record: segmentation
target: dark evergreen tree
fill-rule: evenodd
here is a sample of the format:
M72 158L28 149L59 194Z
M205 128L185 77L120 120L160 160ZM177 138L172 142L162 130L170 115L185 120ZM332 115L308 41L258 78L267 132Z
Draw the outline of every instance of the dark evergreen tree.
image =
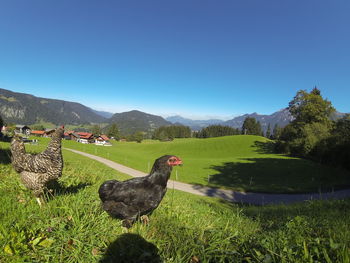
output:
M278 126L277 122L274 126L272 135L272 139L276 140L280 138L282 130L282 128Z
M257 122L255 118L249 117L247 117L244 121L244 122L242 126L242 134L249 135L257 135L261 136L262 135L262 131L260 123L261 122Z
M154 131L152 138L158 140L164 141L168 140L172 140L175 138L187 138L191 137L191 129L187 126L177 125L173 125L171 126L164 126L160 127Z
M199 132L198 133L198 138L203 138L216 137L232 135L236 135L240 133L239 130L228 126L216 125L212 125L205 128L204 128Z
M266 132L265 137L270 139L271 137L271 126L269 122L267 128Z

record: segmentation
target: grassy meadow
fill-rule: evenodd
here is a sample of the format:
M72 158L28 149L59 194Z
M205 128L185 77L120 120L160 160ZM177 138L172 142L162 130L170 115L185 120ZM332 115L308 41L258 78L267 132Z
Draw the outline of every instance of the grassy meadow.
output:
M172 179L188 183L245 191L279 193L316 192L323 192L350 186L350 172L322 165L306 160L273 153L271 148L273 142L263 137L247 135L239 135L204 139L178 139L168 142L162 142L151 140L146 140L141 143L131 142L113 142L113 147L106 147L78 143L74 141L63 141L64 147L76 149L103 157L145 172L149 171L155 159L165 154L173 154L183 158L184 167L177 169L177 173L172 173Z
M144 225L138 221L129 231L123 228L120 220L110 218L101 208L97 192L99 186L104 180L113 179L124 180L128 177L97 162L64 150L64 167L63 176L59 179L60 187L52 194L47 194L47 203L41 209L30 193L21 184L18 176L11 166L9 158L9 143L0 143L0 196L2 205L0 207L0 262L180 262L276 262L350 262L350 200L336 201L320 201L306 202L301 204L258 207L254 206L244 206L225 202L218 199L200 197L170 189L161 204L150 217L150 225ZM26 146L30 151L37 152L44 149L44 143L36 146Z

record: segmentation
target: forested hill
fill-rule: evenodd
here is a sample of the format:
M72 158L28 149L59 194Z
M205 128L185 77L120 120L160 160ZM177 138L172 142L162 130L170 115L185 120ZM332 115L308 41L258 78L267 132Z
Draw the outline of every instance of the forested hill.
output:
M132 134L136 132L141 131L151 133L157 128L163 126L167 126L172 124L163 118L159 116L150 114L135 110L127 112L119 113L114 114L108 121L111 123L116 123L122 135Z
M99 115L90 108L78 103L52 99L42 98L27 94L9 91L10 90L0 89L0 114L6 123L24 124L28 125L43 121L53 123L57 125L64 124L74 124L97 123L106 122L107 119Z

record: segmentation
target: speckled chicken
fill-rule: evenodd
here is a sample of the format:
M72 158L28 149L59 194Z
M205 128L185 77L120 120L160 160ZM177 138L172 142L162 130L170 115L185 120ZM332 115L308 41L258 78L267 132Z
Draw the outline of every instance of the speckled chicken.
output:
M164 196L167 190L167 183L171 173L173 166L182 165L182 160L176 156L170 155L166 155L157 159L154 164L150 174L144 177L133 178L122 182L115 180L110 180L103 183L99 189L99 195L102 202L103 209L113 217L118 218L123 220L123 226L130 228L137 218L150 213L157 208Z
M12 164L15 170L20 174L21 180L26 187L31 190L36 197L40 206L41 204L40 198L44 190L49 183L58 179L62 175L63 163L61 148L61 142L64 131L64 127L63 126L55 130L45 151L38 154L34 154L26 153L25 147L23 141L17 136L14 137L11 142Z

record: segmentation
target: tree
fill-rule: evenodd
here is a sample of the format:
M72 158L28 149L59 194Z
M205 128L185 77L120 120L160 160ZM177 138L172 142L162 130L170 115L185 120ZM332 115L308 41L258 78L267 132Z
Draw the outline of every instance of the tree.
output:
M163 141L172 140L175 138L187 138L191 137L191 131L190 127L181 125L173 125L169 126L162 126L156 129L153 134L152 138L155 139Z
M265 137L270 139L271 137L271 127L269 122L267 128L266 132Z
M284 148L286 152L297 156L304 157L313 158L320 155L321 149L325 148L320 146L324 140L325 142L331 135L331 131L333 123L330 118L330 116L335 110L330 101L322 98L320 90L315 87L310 93L309 93L304 90L300 90L289 104L288 108L290 112L295 119L283 129L279 140L280 140L279 144L285 146Z
M235 135L239 134L239 130L228 126L216 125L212 125L202 129L197 135L198 138L202 138L217 137L224 136Z
M291 115L296 119L292 122L300 126L309 123L318 122L331 123L330 116L335 110L332 105L331 102L323 98L319 89L316 87L309 93L304 90L299 90L293 100L289 102L289 106L288 108Z
M346 114L345 116L337 121L333 130L332 133L337 139L337 141L350 141L350 114Z
M119 130L116 123L112 123L112 125L108 128L107 135L107 136L111 138L112 137L114 137L114 139L119 140L120 138Z
M282 132L282 128L278 126L277 122L274 126L272 136L271 134L272 139L275 139L276 140L280 138Z
M42 125L38 124L39 125L34 125L30 128L32 128L32 130L37 130L44 131L45 129L46 128Z
M242 126L242 134L251 135L257 135L261 136L262 132L261 126L259 121L258 123L255 118L249 117L247 117L244 121L243 125Z
M100 126L96 125L95 124L92 128L92 133L95 135L100 135L102 132Z
M133 140L139 143L141 143L143 139L144 135L144 133L142 132L137 132L133 134Z

